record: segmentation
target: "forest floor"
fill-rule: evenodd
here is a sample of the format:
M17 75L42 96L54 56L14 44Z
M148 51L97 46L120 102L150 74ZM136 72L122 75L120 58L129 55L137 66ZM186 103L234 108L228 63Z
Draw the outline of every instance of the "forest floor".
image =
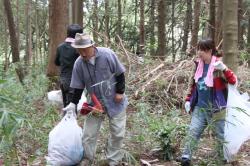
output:
M136 109L129 108L127 111L127 130L124 145L125 159L130 166L177 166L181 164L177 162L176 163L175 158L179 155L182 148L177 149L173 159L169 161L163 160L161 155L158 153L159 149L159 142L157 142L155 138L152 138L152 134L148 133L147 126L141 126L138 122L138 117L136 114ZM196 152L194 153L192 164L199 166L206 166L210 165L219 166L221 165L216 164L214 154L215 156L214 141L215 143L213 136L206 130L203 134ZM98 144L95 162L94 166L107 166L105 160L105 148L107 139L109 135L108 126L108 122L107 117L101 128L98 140ZM235 165L240 166L250 166L250 141L245 143L241 149L237 163L231 164L225 164L225 166ZM42 155L39 159L38 157L31 165L33 166L44 165L46 162ZM189 115L183 115L179 117L188 123L190 119ZM80 126L83 126L84 117L79 117L78 122Z
M187 127L190 121L190 115L183 114L183 98L186 92L188 79L191 73L191 67L194 63L190 60L185 60L172 64L154 61L143 66L136 64L131 65L128 70L127 91L130 104L127 110L127 130L123 148L125 156L124 160L132 166L137 166L141 165L148 166L150 165L155 166L176 166L181 165L174 160L179 156L182 150L184 140L183 138L186 132ZM16 165L20 165L41 166L46 165L45 156L47 155L48 137L49 132L60 120L60 115L59 111L62 107L56 107L50 106L45 96L34 102L36 113L31 111L27 116L31 118L35 129L37 129L37 135L33 137L32 133L29 133L20 131L22 137L18 137L17 145L21 145L14 148L20 150L15 154L18 160ZM221 166L216 163L215 150L214 146L215 142L211 133L206 129L200 141L197 151L193 156L193 165L201 166L210 165ZM101 128L98 140L98 145L96 155L95 166L104 166L106 142L109 134L107 117ZM244 92L250 92L250 70L243 66L239 68L239 89ZM235 165L244 166L250 165L250 142L246 142L240 150L238 161ZM81 127L83 126L84 116L78 117L78 122ZM161 150L165 146L165 152L170 152L167 156L170 160L166 160L166 154L163 154Z

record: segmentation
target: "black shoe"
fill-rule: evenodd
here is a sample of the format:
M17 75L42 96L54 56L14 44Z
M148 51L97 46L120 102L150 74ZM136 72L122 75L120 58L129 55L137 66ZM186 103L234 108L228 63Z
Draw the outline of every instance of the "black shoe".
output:
M181 166L190 166L191 164L191 163L190 159L186 158L181 158Z

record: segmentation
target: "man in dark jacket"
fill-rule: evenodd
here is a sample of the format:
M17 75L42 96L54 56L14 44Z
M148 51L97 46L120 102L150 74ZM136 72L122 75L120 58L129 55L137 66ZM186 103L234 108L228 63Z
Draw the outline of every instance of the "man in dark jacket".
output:
M64 42L59 45L57 49L55 63L58 66L60 66L60 87L62 92L63 100L64 107L68 105L72 96L73 92L73 90L70 86L71 79L73 67L76 60L79 56L79 54L76 49L71 46L71 42L72 44L74 42L75 34L78 33L83 33L83 29L80 25L76 24L72 24L68 26L67 31L67 37Z

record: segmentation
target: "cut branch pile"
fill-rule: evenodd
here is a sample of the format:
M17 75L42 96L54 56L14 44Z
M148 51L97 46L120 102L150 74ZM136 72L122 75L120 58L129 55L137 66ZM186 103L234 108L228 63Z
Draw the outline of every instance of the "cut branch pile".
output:
M193 65L193 59L183 60L174 63L165 61L164 62L157 59L145 58L144 60L140 57L133 53L125 49L124 43L121 38L117 36L119 43L111 42L112 46L115 47L116 52L121 60L126 65L127 71L126 88L126 92L129 97L130 104L135 107L137 103L148 103L153 111L165 110L169 110L175 108L181 108L185 97L187 93L188 85L189 78L191 77ZM239 67L238 73L239 87L241 91L250 93L250 70L244 65Z

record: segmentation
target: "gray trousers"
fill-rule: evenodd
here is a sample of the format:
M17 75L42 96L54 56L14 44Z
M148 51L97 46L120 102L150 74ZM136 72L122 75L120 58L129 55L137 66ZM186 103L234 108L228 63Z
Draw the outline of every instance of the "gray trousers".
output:
M108 143L106 151L106 156L110 165L114 165L121 161L123 157L123 154L121 150L125 134L126 118L126 112L125 110L120 113L111 118L112 117L108 117L109 119L109 123L110 135L108 139ZM95 156L97 139L99 130L104 119L105 115L97 116L90 114L86 117L83 132L83 137L84 155L84 159L85 157L89 160L93 160Z
M215 132L216 137L219 145L218 149L219 155L222 155L222 148L222 144L224 140L224 136L225 116L224 111L222 111L217 113L213 113L209 110L200 109L199 107L195 107L193 112L192 113L192 117L191 121L186 139L184 150L182 156L184 158L186 158L191 159L193 151L196 149L197 145L198 142L201 136L201 135L206 127L211 127L212 131Z

